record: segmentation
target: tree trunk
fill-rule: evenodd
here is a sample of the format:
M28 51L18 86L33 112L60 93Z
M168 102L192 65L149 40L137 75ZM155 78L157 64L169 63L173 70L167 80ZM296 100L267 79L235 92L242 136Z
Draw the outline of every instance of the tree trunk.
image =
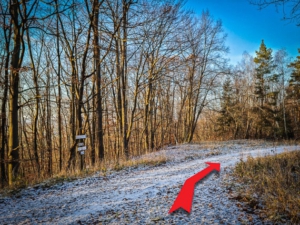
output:
M1 111L1 138L0 157L0 161L1 179L1 183L3 187L6 181L7 183L5 160L7 152L7 132L6 128L7 120L7 115L6 110L8 98L8 89L9 85L8 83L9 79L8 78L9 76L8 71L10 55L10 51L11 29L11 24L8 31L8 37L5 31L6 51L6 53L4 71L4 84L3 97Z
M98 156L100 160L104 160L104 153L103 132L103 120L102 105L101 84L101 68L100 55L99 34L98 25L99 27L99 0L94 0L93 4L94 14L93 22L94 44L94 52L95 68L96 72L95 75L96 81L97 103L97 129L98 151Z
M19 138L18 131L19 133L18 114L19 86L19 71L21 66L23 54L21 48L22 41L21 26L19 23L19 10L20 4L18 0L13 0L10 6L10 13L12 18L13 30L13 48L11 60L11 72L10 76L9 99L9 128L8 132L9 136L8 141L8 182L10 186L12 186L14 177L17 175L19 168Z
M62 171L62 167L63 163L62 164L63 159L62 146L62 126L61 107L61 101L62 97L61 88L61 60L60 49L59 30L59 13L57 13L56 18L56 43L57 47L56 48L58 60L57 70L58 88L58 112L57 111L58 117L58 137L59 141L58 145L59 155L59 171ZM55 5L57 12L59 11L58 7L58 0L55 0Z
M27 39L29 52L32 68L34 85L35 87L35 100L36 98L35 107L34 117L33 128L33 144L34 160L36 164L37 167L38 177L40 176L40 168L38 152L38 129L39 111L40 97L38 82L38 72L36 69L36 68L32 52L31 47L31 41L30 37L29 30L27 30ZM41 57L41 55L38 56ZM41 51L42 53L42 48Z

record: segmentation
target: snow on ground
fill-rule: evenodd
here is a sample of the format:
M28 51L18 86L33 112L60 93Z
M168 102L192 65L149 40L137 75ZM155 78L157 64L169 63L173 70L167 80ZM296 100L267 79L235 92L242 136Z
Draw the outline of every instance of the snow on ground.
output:
M225 184L231 181L229 173L233 165L243 158L245 159L248 155L257 156L280 153L284 151L297 150L297 146L278 146L260 141L241 141L235 141L214 143L210 142L199 144L187 144L176 146L170 146L165 149L142 157L155 157L163 155L169 160L166 164L158 166L141 166L134 168L127 168L118 172L113 171L105 177L95 174L94 176L60 184L47 188L38 185L24 190L12 197L0 196L0 224L240 224L250 221L254 224L262 223L256 215L245 212L234 200L230 199ZM184 181L207 166L204 162L221 162L221 173L214 172L196 185L191 214L187 213L181 209L171 214L168 213Z

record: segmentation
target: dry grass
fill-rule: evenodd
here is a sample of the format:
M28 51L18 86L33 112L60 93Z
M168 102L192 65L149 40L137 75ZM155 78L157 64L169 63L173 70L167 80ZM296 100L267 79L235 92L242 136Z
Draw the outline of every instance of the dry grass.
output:
M64 170L54 176L50 178L45 176L37 177L36 174L29 175L21 178L17 178L14 183L14 186L10 187L6 187L0 190L0 194L7 195L14 195L21 192L19 191L30 186L37 186L40 188L48 188L52 186L60 183L69 182L78 179L90 176L98 172L99 176L105 176L109 173L115 171L119 171L129 167L148 166L158 166L167 163L167 158L161 155L155 156L146 155L138 158L128 159L130 160L120 159L117 161L110 161L102 162L97 165L93 167L88 166L82 171L78 169L72 170Z
M294 224L300 224L300 151L296 151L292 152L286 152L281 154L256 158L249 157L246 162L242 161L235 166L234 174L240 183L244 184L239 191L240 196L249 203L249 205L256 208L257 204L251 204L256 201L252 198L256 195L255 199L262 202L264 206L263 215L267 217L268 220L279 223L285 223L289 221Z
M121 160L112 167L112 169L118 171L128 167L136 167L141 165L148 166L157 166L165 164L167 162L167 158L164 156L158 156L153 158L147 157L142 157L138 159L132 160Z

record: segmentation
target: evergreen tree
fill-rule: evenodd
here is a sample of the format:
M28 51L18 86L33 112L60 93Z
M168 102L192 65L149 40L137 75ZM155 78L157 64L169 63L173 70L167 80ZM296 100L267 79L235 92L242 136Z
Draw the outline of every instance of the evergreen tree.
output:
M259 50L260 51L256 51L256 56L254 59L254 61L257 65L255 77L256 80L255 85L255 94L258 101L258 107L254 108L257 115L257 119L258 137L262 139L262 136L276 136L275 128L278 127L277 103L278 95L278 91L275 90L274 86L278 81L278 75L273 72L276 66L273 61L272 53L272 49L267 48L263 40L262 40Z
M221 100L221 106L220 115L217 119L217 123L218 131L221 135L227 134L230 129L234 121L231 111L234 105L233 95L232 86L231 82L229 78L227 78L224 83L223 86L223 90Z
M299 100L300 98L300 54L295 61L289 64L289 68L290 66L293 70L291 74L291 78L289 83L290 91L290 97L292 97L295 99ZM300 49L298 49L299 54L300 53Z
M278 81L278 76L272 73L275 67L273 60L272 53L272 49L266 47L265 43L264 45L264 40L262 40L259 50L260 51L256 51L256 56L253 61L257 64L256 73L255 94L257 98L260 102L260 107L263 107L264 103L266 100L267 95L270 88L268 81L271 82Z
M300 117L299 113L300 109L300 54L295 61L289 64L289 67L293 68L292 69L291 78L289 82L289 85L287 89L287 101L289 110L291 119L292 117L293 125L293 132L296 138L300 136ZM300 53L300 49L298 49L299 55Z

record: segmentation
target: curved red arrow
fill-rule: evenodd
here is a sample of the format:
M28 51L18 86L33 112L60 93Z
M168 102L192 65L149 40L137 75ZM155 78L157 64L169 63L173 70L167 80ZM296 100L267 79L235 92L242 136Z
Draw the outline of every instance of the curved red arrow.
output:
M170 210L169 213L171 213L180 208L184 209L185 210L189 213L190 213L191 209L194 192L194 188L196 183L198 182L214 170L219 171L220 171L220 163L214 163L206 162L209 166L186 180L179 193Z

